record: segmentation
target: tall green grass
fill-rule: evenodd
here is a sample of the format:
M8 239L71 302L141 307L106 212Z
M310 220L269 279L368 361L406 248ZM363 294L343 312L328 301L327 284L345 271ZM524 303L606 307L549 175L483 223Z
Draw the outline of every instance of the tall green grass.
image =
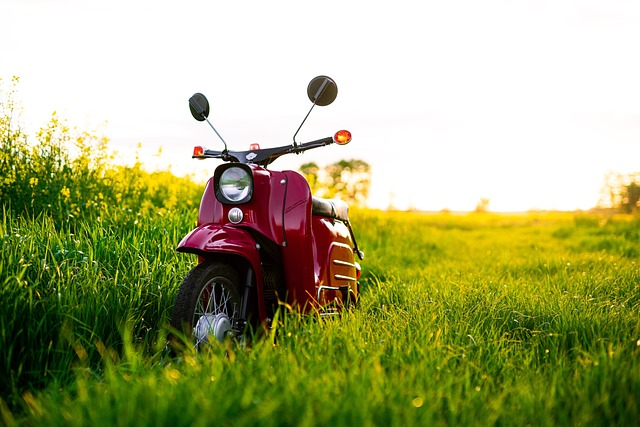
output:
M41 309L37 294L25 286L13 286L15 305L26 306L13 324L23 325L24 338L11 344L15 352L46 354L48 335L57 336L47 358L49 372L38 362L29 368L65 381L25 383L5 394L4 420L29 424L78 425L399 425L635 425L640 417L640 353L639 258L625 249L637 239L638 221L566 214L509 216L495 215L428 215L355 211L352 216L361 245L367 254L360 307L330 321L283 312L270 337L258 340L248 349L233 347L177 358L165 353L163 329L177 285L191 261L173 255L174 242L190 227L181 218L143 218L123 234L93 224L79 235L60 234L40 245L24 237L25 248L33 248L50 266L47 274L43 263L19 278L21 261L32 249L8 257L16 272L8 282L55 283L44 306L51 317L29 314ZM46 220L22 223L22 235L45 228ZM69 252L57 259L58 246Z
M132 167L113 164L107 137L73 128L55 113L33 139L24 132L20 119L21 107L14 97L19 79L14 78L8 93L0 78L0 241L0 378L0 395L11 407L24 390L36 390L51 384L67 384L73 381L72 367L78 359L89 361L91 367L99 367L103 361L97 350L100 346L118 351L122 346L121 329L130 327L132 340L156 341L159 327L165 323L166 309L174 288L185 274L188 264L179 262L173 248L182 234L193 225L201 187L189 178L178 178L166 171L147 173L138 159Z
M135 340L156 340L159 327L166 323L166 307L171 304L174 291L189 267L189 262L180 262L173 248L183 233L194 224L180 211L168 216L147 217L143 221L131 216L125 221L111 222L105 219L77 224L72 231L58 228L50 217L43 215L33 218L14 218L4 212L0 226L2 245L0 261L0 364L3 379L1 389L3 394L45 385L51 382L67 382L74 363L78 360L92 360L101 359L96 349L96 342L109 348L119 349L122 344L121 332L125 326L131 327Z

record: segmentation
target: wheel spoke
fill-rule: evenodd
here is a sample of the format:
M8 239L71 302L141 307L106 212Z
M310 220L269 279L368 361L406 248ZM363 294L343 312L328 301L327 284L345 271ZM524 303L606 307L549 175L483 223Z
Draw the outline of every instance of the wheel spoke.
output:
M220 305L218 308L219 310L224 312L228 315L227 305L230 299L229 296L228 292L223 288L221 294L221 298Z
M212 284L212 293L213 307L214 313L220 313L221 309L221 305L218 302L218 295L217 288L219 287L217 283ZM221 293L224 291L222 290L219 292Z
M215 310L215 283L214 283L207 287L208 291L208 296L206 304L206 306L204 309L203 314L212 313L214 313L218 310ZM214 302L214 309L212 312L210 308L212 303L212 299Z

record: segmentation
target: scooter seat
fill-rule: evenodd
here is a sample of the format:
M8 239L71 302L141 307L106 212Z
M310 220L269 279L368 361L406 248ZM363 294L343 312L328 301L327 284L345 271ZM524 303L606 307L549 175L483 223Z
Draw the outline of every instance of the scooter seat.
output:
M333 218L345 221L348 221L348 204L342 200L338 199L325 199L313 196L312 201L312 214Z

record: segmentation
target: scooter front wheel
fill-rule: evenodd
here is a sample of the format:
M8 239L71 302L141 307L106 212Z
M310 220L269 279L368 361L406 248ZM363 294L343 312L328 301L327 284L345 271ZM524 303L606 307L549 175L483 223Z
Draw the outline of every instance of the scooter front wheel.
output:
M236 336L241 307L240 284L238 273L230 266L224 263L207 261L196 266L185 278L178 292L172 313L171 326L179 331L183 332L187 338L191 339L197 348L216 341L221 342L227 338Z

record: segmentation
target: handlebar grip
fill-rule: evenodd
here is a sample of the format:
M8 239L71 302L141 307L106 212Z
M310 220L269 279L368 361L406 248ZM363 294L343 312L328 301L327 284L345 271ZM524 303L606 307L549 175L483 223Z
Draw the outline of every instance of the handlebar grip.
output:
M320 139L304 143L302 143L298 145L299 151L302 151L314 148L316 148L328 145L334 143L334 141L332 137L328 137Z
M334 143L333 137L327 137L313 142L320 142L324 145L328 145Z

